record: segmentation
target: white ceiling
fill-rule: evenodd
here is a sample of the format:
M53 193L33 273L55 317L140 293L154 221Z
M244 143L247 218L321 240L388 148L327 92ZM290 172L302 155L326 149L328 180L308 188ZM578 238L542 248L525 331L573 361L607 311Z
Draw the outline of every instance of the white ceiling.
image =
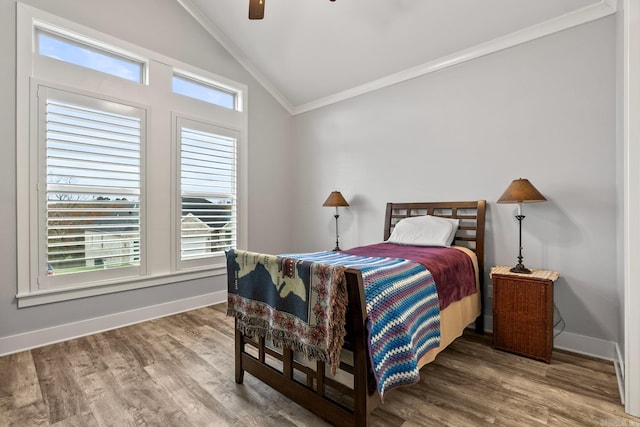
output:
M458 63L614 13L616 9L616 0L335 0L266 0L264 20L248 21L248 0L176 0L188 11L293 114L306 111Z

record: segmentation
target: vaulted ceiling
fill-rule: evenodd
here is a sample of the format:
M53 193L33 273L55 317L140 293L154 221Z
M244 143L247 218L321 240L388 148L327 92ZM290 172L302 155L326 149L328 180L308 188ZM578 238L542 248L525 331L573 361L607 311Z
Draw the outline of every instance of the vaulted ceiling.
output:
M615 13L617 0L335 0L266 0L264 20L248 20L248 0L176 0L273 94L290 113L296 114L425 74Z

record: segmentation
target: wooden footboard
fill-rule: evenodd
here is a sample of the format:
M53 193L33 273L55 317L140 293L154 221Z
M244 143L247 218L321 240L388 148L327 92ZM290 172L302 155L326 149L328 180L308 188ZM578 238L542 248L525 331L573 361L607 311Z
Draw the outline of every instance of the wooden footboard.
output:
M275 350L267 346L264 339L259 338L255 340L244 336L236 327L235 336L235 374L236 382L241 384L246 371L315 414L336 426L368 426L370 413L380 402L370 364L365 321L366 313L361 275L358 270L346 270L346 278L349 303L346 329L347 333L345 347L353 353L353 367L342 362L339 369L353 375L353 389L325 375L325 363L318 361L314 369L297 362L294 357L294 352L289 348Z
M370 363L365 318L364 294L360 272L356 270L347 270L346 274L349 302L346 328L347 332L345 348L353 353L353 364L341 363L339 369L353 376L353 387L349 387L325 374L325 362L316 361L314 368L304 365L295 359L295 354L290 348L272 349L262 338L252 339L245 336L236 328L235 333L235 379L238 384L242 384L245 371L249 373L282 394L335 426L369 426L371 412L381 403L376 388L376 383ZM476 331L479 327L482 315L476 321Z

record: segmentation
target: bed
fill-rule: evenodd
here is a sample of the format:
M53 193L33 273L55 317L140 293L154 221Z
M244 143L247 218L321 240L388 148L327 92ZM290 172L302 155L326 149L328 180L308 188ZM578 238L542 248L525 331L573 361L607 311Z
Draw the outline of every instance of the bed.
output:
M451 234L452 248L426 248L437 260L454 253L460 259L460 253L473 268L472 279L464 278L466 288L474 288L453 296L441 295L434 305L439 307L438 317L425 310L423 323L430 319L438 328L437 340L424 332L424 347L412 356L418 369L430 362L469 326L474 323L476 333L483 334L483 301L485 200L461 202L387 203L384 230L384 243L351 249L334 254L319 254L320 259L335 259L327 271L335 289L343 288L344 298L335 297L333 287L328 305L337 308L329 310L326 333L330 338L326 357L322 357L295 341L271 340L272 336L260 336L247 327L247 319L230 309L236 296L231 289L238 284L238 266L235 255L228 258L229 296L229 314L236 316L235 345L235 382L242 385L245 371L249 373L333 425L368 426L371 412L381 403L384 390L379 387L382 381L373 337L376 315L371 313L371 274L357 263L340 262L345 258L380 260L387 256L401 258L398 254L408 254L407 259L418 256L414 252L424 253L423 248L387 243L399 222L405 220L402 224L428 217L443 218L456 223ZM313 338L313 333L308 334L292 325L290 334ZM445 273L439 272L433 276L445 283ZM438 280L431 280L440 295L441 289ZM278 264L278 270L287 270L287 264ZM277 258L279 263L283 259L290 260L290 254ZM448 284L455 294L458 284ZM296 290L292 286L286 296L295 294ZM266 309L279 314L274 305ZM433 332L433 325L422 326L426 329ZM253 254L254 258L273 256ZM462 279L452 275L454 281ZM344 316L340 314L344 304ZM405 324L406 319L396 323Z

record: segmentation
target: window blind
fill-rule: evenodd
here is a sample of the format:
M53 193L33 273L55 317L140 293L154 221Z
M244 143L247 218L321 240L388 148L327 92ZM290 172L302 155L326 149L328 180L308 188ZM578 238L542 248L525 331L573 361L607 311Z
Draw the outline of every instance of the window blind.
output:
M128 115L115 112L123 108L119 105L100 100L103 109L46 97L46 128L45 139L46 161L46 247L46 255L49 275L74 273L102 269L136 266L140 264L141 124L141 115Z
M221 254L224 250L236 246L237 227L236 174L237 139L216 133L187 127L180 127L180 177L181 199L180 235L182 260L211 257Z

